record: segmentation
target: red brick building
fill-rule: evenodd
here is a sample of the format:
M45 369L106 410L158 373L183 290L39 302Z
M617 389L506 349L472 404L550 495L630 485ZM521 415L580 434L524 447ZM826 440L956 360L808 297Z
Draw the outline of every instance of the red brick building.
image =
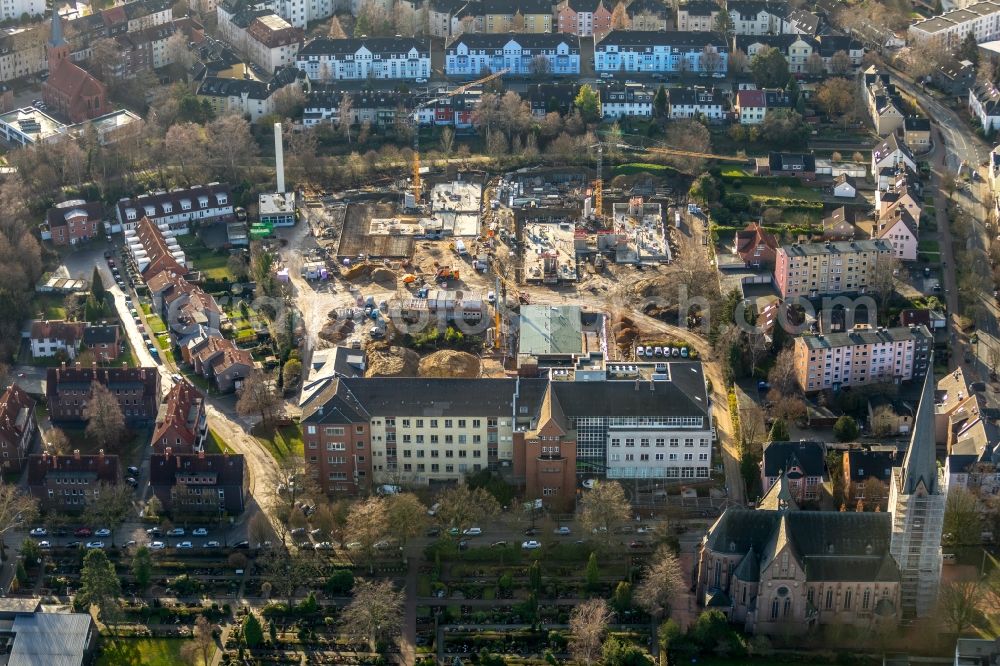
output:
M81 455L78 449L71 455L32 454L28 458L28 486L31 493L39 502L42 509L78 513L84 510L88 502L98 495L101 484L117 485L121 480L119 457L115 455L105 455L103 451L96 455Z
M46 212L46 222L51 238L52 243L59 246L72 245L98 237L105 210L102 202L86 202L78 200L71 200L57 204Z
M249 478L246 473L244 455L232 454L176 454L168 447L163 454L155 453L150 457L150 487L166 511L175 516L198 514L208 517L235 516L243 512L249 491Z
M79 123L108 113L112 110L107 98L107 90L104 84L86 71L71 61L69 57L69 45L63 37L61 19L57 11L53 10L50 41L46 45L49 75L42 87L42 95L45 102L56 112L67 117L71 123Z
M525 498L540 498L558 511L572 509L576 485L577 440L576 431L570 427L551 383L547 386L535 426L531 430L514 432L514 476L525 480Z
M0 397L0 464L5 471L21 471L29 451L33 448L37 427L34 409L37 402L16 384L11 384Z
M96 362L92 367L84 368L79 363L69 367L63 362L60 367L47 369L46 396L50 417L53 421L82 422L84 410L95 382L104 385L116 398L127 422L152 422L156 417L160 401L160 375L157 369L152 367L130 368L124 365L120 368L97 367Z
M155 453L164 453L169 447L177 454L194 452L201 449L207 432L207 423L205 409L204 396L185 379L174 385L166 397L155 427L151 441Z
M97 325L88 325L83 332L83 346L92 353L95 359L100 362L110 362L117 358L121 350L122 343L118 324L101 324Z

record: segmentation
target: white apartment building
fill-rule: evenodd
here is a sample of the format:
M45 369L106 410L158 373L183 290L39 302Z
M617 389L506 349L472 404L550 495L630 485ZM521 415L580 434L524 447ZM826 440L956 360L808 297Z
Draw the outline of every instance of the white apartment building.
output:
M808 392L874 383L895 383L925 376L927 371L933 337L925 326L917 326L873 329L864 325L847 332L801 336L796 338L793 352L797 379L803 391Z
M669 102L669 118L674 119L686 119L698 117L704 117L711 121L722 121L726 116L726 103L724 93L720 90L698 86L684 88L672 88L668 90Z
M286 20L274 14L258 17L247 28L246 52L249 59L271 73L280 67L293 66L304 39L303 29L291 26Z
M384 79L409 79L426 78L430 76L431 59L429 43L420 39L398 37L347 39L334 39L322 37L313 40L300 49L296 59L296 66L313 81Z
M978 119L983 130L989 132L1000 128L1000 92L990 83L980 83L969 90L968 104L971 115Z
M653 99L656 93L641 84L626 84L618 86L610 86L600 90L602 114L605 119L627 117L651 117L653 112Z
M22 15L26 14L32 17L40 16L44 14L46 9L46 3L42 0L0 0L0 20L19 20Z
M168 192L162 191L131 198L123 198L116 204L116 216L123 230L135 230L138 223L144 216L159 226L165 223L176 233L188 233L188 222L208 220L233 214L234 208L229 184L212 183L206 186L197 186L187 189L177 188Z
M692 72L712 74L725 74L728 67L729 48L723 35L711 32L669 32L614 30L595 44L595 70L599 72L619 73L624 72Z
M908 28L908 41L912 43L933 40L942 47L948 49L956 47L971 33L978 44L1000 38L1000 3L989 0L985 0L966 7L945 12L938 16L916 22Z
M788 24L784 19L788 14L788 6L781 2L770 3L765 0L728 0L726 5L732 25L733 35L767 35L782 34L793 31L788 29Z

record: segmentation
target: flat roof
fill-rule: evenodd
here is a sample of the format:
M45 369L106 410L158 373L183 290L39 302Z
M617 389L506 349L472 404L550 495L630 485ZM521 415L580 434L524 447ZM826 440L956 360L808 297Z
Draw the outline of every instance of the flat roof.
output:
M800 338L809 350L824 349L865 344L880 344L904 341L930 340L931 336L926 327L921 325L913 327L900 327L873 329L865 329L819 335L805 335Z
M294 213L295 209L295 193L265 193L259 195L258 206L258 215L262 215L284 213Z
M580 354L583 350L581 308L573 305L558 306L538 305L523 305L520 311L519 354L541 356L557 354L562 355Z
M77 613L35 613L31 615L19 615L14 620L12 628L14 635L13 645L8 662L10 666L79 666L83 661L91 631L92 620L89 614Z
M61 122L34 107L23 107L0 115L0 122L6 124L37 141L43 141L51 137L65 132L67 126Z

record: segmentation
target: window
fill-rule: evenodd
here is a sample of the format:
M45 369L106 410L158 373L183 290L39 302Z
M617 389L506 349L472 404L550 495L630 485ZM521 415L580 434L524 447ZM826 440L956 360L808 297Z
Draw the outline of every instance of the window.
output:
M844 592L844 610L848 611L851 610L852 596L852 590L849 589Z
M828 589L826 593L825 606L826 610L832 610L833 606L833 589Z

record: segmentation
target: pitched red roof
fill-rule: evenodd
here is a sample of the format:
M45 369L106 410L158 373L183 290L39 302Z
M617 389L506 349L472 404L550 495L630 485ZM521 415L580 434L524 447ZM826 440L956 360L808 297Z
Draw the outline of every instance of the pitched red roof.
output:
M763 91L759 90L740 90L737 94L737 104L740 108L747 107L766 107L766 99Z
M78 344L84 334L86 324L82 322L69 322L62 320L41 320L32 323L30 335L32 339L57 339L71 345Z
M49 87L62 93L70 99L86 96L96 96L102 94L104 89L102 84L94 77L82 68L68 60L61 60L55 71L50 73L46 83Z
M157 442L165 437L182 438L186 446L190 448L197 438L197 430L204 407L204 396L192 385L186 381L181 381L174 385L165 400L164 407L154 429L152 440L155 446Z
M0 397L0 437L11 443L19 442L29 422L36 403L27 393L16 384L11 384Z

